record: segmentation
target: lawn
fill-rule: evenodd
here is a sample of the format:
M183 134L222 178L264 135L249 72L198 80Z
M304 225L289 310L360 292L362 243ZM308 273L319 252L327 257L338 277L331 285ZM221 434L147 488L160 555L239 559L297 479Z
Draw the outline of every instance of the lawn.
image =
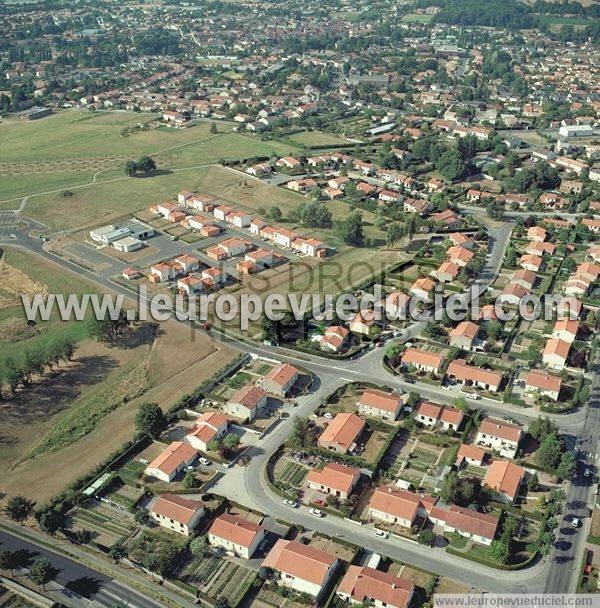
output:
M315 146L335 146L339 144L347 144L349 143L347 139L336 135L321 131L305 131L288 136L288 139L295 143L308 147Z
M432 15L416 13L408 13L402 17L402 21L410 23L418 23L427 24L432 21Z

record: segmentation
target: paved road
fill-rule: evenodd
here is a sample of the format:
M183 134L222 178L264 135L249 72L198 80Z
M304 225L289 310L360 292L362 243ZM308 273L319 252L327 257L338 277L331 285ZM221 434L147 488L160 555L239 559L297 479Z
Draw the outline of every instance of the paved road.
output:
M569 486L565 508L563 512L553 558L550 564L545 591L549 593L564 592L575 592L585 549L585 541L589 532L591 520L590 509L594 510L597 475L597 465L599 444L600 414L600 353L597 353L592 372L592 383L590 399L583 427L577 435L573 437L575 451L577 458L577 474ZM579 518L583 524L575 530L572 525L573 516ZM589 477L584 474L586 468L590 473Z
M59 572L55 580L64 588L63 592L67 601L71 602L68 598L72 597L69 590L94 602L98 605L112 608L120 602L131 608L156 608L157 602L132 591L110 577L85 566L80 563L8 533L0 529L0 541L2 550L8 549L23 552L29 564L39 557L46 557Z

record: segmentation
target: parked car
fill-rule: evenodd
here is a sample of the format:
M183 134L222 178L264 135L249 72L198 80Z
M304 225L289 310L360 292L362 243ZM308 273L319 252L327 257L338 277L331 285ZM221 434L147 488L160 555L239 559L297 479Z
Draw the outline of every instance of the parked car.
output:
M199 459L199 463L205 466L209 466L213 463L211 461L206 458L202 457L200 458Z
M315 498L314 503L320 506L325 506L326 502L321 499L316 499Z
M289 499L284 499L283 503L288 506L292 507L293 508L297 508L299 507L299 503L293 500Z
M310 511L310 513L318 517L325 517L325 513L324 512L320 510L315 508L311 508Z
M577 528L581 527L580 526L580 519L576 517L574 517L571 522L572 527Z
M333 418L333 414L330 412L325 412L323 415L324 418L331 419Z
M385 539L389 538L389 534L386 532L382 530L375 530L375 536Z

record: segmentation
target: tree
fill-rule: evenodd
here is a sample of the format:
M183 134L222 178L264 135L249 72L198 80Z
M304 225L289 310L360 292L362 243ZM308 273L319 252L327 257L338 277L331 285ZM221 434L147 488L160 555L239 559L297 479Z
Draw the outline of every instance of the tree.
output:
M424 529L419 533L418 538L418 543L428 546L432 546L432 545L436 538L436 534L432 530L428 529Z
M386 242L389 247L391 247L401 240L404 235L404 227L401 223L397 222L392 222L389 226L387 230L386 237Z
M552 433L556 433L557 429L556 425L547 417L542 418L540 415L536 420L529 425L528 430L529 433L533 439L539 442L543 441L547 435Z
M537 473L533 473L528 479L527 482L527 486L528 490L532 492L536 492L539 489L540 485L539 481L539 477Z
M221 596L216 599L215 603L214 608L230 608L230 605L228 600L225 596Z
M150 516L146 510L140 509L136 509L134 516L134 521L138 524L143 526L147 526L151 520Z
M131 160L127 160L124 166L124 170L127 176L133 176L136 172L136 165L135 161Z
M307 418L296 416L293 421L292 430L288 438L287 442L290 447L296 448L300 448L305 445L309 438L310 423Z
M258 571L258 578L263 581L267 581L272 579L274 575L274 571L273 568L269 567L261 566Z
M167 420L161 408L155 403L142 403L139 408L135 418L135 427L138 433L142 435L148 435L153 438L157 438L167 425Z
M337 225L338 236L347 244L356 247L363 247L365 243L364 238L362 214L358 210L354 210L349 215L347 219L340 221Z
M214 121L210 123L209 132L212 135L217 134L218 132L217 126L215 122Z
M49 535L53 535L64 526L64 517L63 513L49 506L42 509L36 513L36 518L38 525L42 531Z
M192 554L196 557L204 557L208 555L211 551L210 546L207 539L205 535L194 538L190 543L189 548Z
M27 498L20 495L17 495L10 498L7 502L4 508L4 513L8 518L20 523L24 521L32 514L33 508L35 503Z
M43 557L35 561L30 568L28 577L31 581L45 589L45 585L51 581L56 577L57 571L51 564L47 558Z
M416 232L417 226L416 214L409 214L405 222L404 227L404 235L410 243Z
M275 221L280 221L283 216L282 212L280 207L273 205L269 210L267 215L268 219Z
M468 404L466 400L463 396L458 396L454 401L454 407L462 411L468 411Z
M182 484L184 488L189 489L194 488L198 486L198 481L196 477L193 472L189 471L187 472L186 472L183 479Z
M240 439L238 435L234 433L228 433L223 440L223 444L225 448L229 451L233 452L239 447Z
M502 564L506 564L510 556L510 548L508 542L501 539L493 541L490 547L490 556L497 561Z
M151 157L147 156L142 156L136 163L136 170L141 172L145 174L152 172L156 169L156 163Z
M9 550L5 550L0 553L0 570L10 571L12 577L12 570L17 567L18 563L17 556L16 552Z
M565 480L571 478L575 470L576 466L576 461L573 452L564 452L561 457L559 464L556 470L556 476L560 479Z
M115 543L111 547L108 552L108 557L116 563L127 556L127 551L123 543L124 542L120 540Z
M536 452L536 460L541 467L546 470L555 472L560 462L563 448L563 444L555 433L551 433L544 438Z
M457 472L453 471L448 474L444 481L440 495L443 502L448 503L454 503L459 490L459 485L460 483Z

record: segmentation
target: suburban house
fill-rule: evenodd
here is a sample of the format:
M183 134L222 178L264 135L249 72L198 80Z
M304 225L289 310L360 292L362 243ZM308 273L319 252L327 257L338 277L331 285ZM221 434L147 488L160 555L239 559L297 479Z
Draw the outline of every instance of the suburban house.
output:
M406 319L410 301L410 296L400 291L394 291L387 295L384 301L384 305L385 313L388 319L393 320L399 319L404 320Z
M399 396L375 389L366 389L357 403L358 412L367 416L373 416L393 421L399 416L402 406L402 400Z
M449 507L442 507L436 506L431 509L429 518L434 524L442 527L445 532L455 532L471 540L487 546L491 545L496 535L499 523L499 519L493 515L481 513L477 511L453 505Z
M462 321L454 328L453 328L449 334L449 345L466 350L470 350L473 346L479 331L479 327L477 324L470 321Z
M535 284L537 277L536 273L530 270L526 269L517 269L513 274L512 279L512 283L520 286L528 291L532 290Z
M352 604L368 605L372 604L377 608L408 608L414 595L415 585L411 581L368 567L356 565L351 565L339 584L336 592L339 598Z
M566 341L554 338L551 338L547 340L544 350L542 360L545 366L558 370L562 370L566 366L571 346L571 343Z
M170 493L165 493L158 496L149 508L149 513L152 519L161 526L186 536L190 535L204 515L205 511L203 503L199 501L190 499Z
M166 482L171 482L179 473L196 460L198 453L193 447L181 441L174 441L157 456L153 461L149 463L144 472L147 475Z
M562 381L560 377L552 375L542 370L532 370L525 376L525 393L532 397L538 394L557 402L562 385Z
M240 418L245 421L252 421L260 411L267 403L268 399L268 395L264 390L253 385L248 385L238 389L235 393L222 407L224 412L233 416Z
M460 271L460 267L452 261L444 261L439 267L438 269L434 270L430 273L432 277L436 279L439 283L450 283L455 280L458 275Z
M424 302L431 302L431 293L435 287L435 282L431 279L427 277L423 277L416 280L411 286L409 290L411 295L420 299Z
M196 426L193 431L185 436L186 442L195 449L208 452L210 441L217 440L225 434L227 430L229 419L221 412L206 412L198 418Z
M353 333L367 336L371 335L371 333L378 324L379 319L375 310L359 310L354 317L349 323L349 330Z
M474 256L474 253L468 249L462 246L453 246L448 249L447 254L447 259L462 268L466 266L471 261Z
M456 359L449 364L447 371L447 375L461 384L465 385L472 385L482 389L497 392L502 381L502 373L480 368L472 365L468 365L464 359Z
M509 461L499 460L494 460L489 467L483 482L484 485L492 490L506 502L513 503L518 494L522 483L525 477L525 470L521 467Z
M415 348L407 348L402 357L401 362L403 366L407 367L411 366L423 372L438 374L443 364L445 356L445 353L438 353L422 350Z
M282 363L272 368L260 381L262 389L267 392L282 397L286 397L299 377L298 371L295 367L288 363Z
M540 271L544 265L544 261L542 257L538 255L524 254L521 258L519 264L522 268L530 270L536 272Z
M507 458L514 458L523 434L521 427L517 425L506 422L502 420L486 417L481 422L475 441L477 445L490 448L498 452L503 456Z
M356 415L352 413L339 413L332 420L318 438L317 442L320 447L340 453L344 454L351 452L355 449L358 438L364 429L366 425L364 421Z
M559 340L572 344L576 340L579 329L579 320L563 319L557 320L553 329L552 337Z
M439 425L445 430L450 430L457 431L462 423L464 416L463 412L455 407L439 405L426 401L422 401L419 405L416 411L416 421L423 425L430 428L434 428Z
M306 477L306 482L309 488L346 500L353 490L360 479L360 471L356 468L337 463L328 463L321 469L313 468Z
M256 551L258 547L265 537L266 531L261 526L240 517L227 513L223 513L214 520L207 533L207 538L210 545L224 549L229 554L249 560Z
M335 326L330 326L325 330L324 335L320 337L319 342L321 349L333 352L339 352L343 347L346 342L350 332L348 329L342 326L337 325Z
M263 567L270 568L279 573L278 583L301 593L306 593L318 599L332 578L339 562L338 558L319 549L295 541L279 539L269 552L262 563Z
M485 450L480 447L464 443L459 446L455 463L459 469L464 463L476 466L482 466L487 456Z
M387 523L398 524L409 529L414 524L418 516L425 518L431 509L436 503L437 499L427 495L422 495L406 490L393 488L392 486L382 485L375 490L371 498L369 505L369 515L374 518L381 520Z

